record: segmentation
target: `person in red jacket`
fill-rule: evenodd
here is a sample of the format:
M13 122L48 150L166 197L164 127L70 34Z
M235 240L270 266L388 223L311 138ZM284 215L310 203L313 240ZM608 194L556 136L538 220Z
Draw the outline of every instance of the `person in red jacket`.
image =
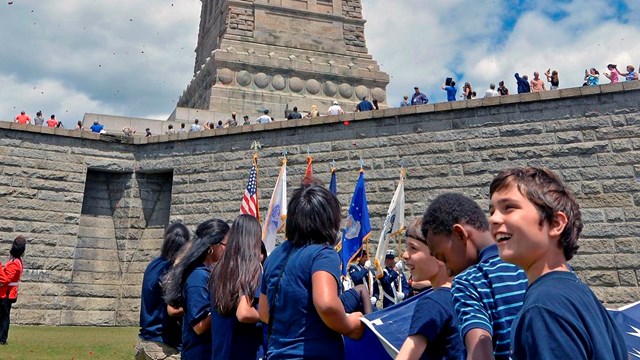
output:
M10 321L10 313L12 305L17 301L18 290L18 286L23 270L23 264L22 257L26 248L26 238L21 235L14 239L10 252L10 258L3 267L0 262L0 345L6 345Z

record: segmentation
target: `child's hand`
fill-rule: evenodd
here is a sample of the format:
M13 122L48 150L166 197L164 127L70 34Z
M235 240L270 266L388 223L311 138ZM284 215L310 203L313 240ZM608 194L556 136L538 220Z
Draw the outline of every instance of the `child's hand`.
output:
M360 312L354 312L347 316L351 329L351 331L346 335L350 338L356 340L360 339L362 337L365 327L365 325L359 319L364 315Z

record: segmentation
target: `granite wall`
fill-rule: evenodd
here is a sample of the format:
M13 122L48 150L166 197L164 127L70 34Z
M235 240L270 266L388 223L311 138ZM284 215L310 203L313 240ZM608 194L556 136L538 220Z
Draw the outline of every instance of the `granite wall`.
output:
M259 173L260 205L265 212L285 149L288 153L289 188L295 187L304 173L308 149L314 160L314 174L327 183L331 161L337 164L339 196L346 214L362 157L375 240L398 179L401 159L407 164L406 211L408 218L421 215L432 198L445 191L461 191L475 199L488 210L488 185L495 173L504 167L530 165L545 166L557 171L577 194L586 224L580 242L580 251L571 264L605 304L615 306L640 300L640 136L640 82L435 104L216 130L196 133L133 138L129 145L96 134L0 122L0 246L6 254L11 240L20 233L29 239L25 261L26 271L12 319L18 324L85 325L136 325L138 317L140 284L145 265L159 253L163 224L169 219L182 219L193 229L198 222L216 216L230 221L237 215L253 154L250 144L260 141Z

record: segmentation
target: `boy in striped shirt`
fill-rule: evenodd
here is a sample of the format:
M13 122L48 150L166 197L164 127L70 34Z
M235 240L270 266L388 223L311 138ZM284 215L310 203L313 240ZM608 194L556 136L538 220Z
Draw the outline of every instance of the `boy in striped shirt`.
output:
M459 324L460 333L466 349L467 359L486 359L509 360L511 324L522 306L525 292L527 288L527 279L525 273L514 265L503 262L499 257L497 247L489 230L489 225L485 215L478 205L471 199L461 194L453 193L446 193L437 197L430 205L423 216L421 229L434 256L445 263L450 275L455 276L452 286L453 303Z

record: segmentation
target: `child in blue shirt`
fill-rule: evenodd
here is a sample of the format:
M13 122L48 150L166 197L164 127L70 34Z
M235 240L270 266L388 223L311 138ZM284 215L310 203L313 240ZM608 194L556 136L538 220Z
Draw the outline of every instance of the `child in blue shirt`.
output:
M286 241L275 249L267 259L262 280L259 307L260 319L267 324L269 334L267 356L270 360L285 359L324 359L339 360L344 358L344 348L342 334L356 339L361 336L364 329L360 321L361 313L354 313L347 315L339 297L340 281L340 257L334 248L341 219L340 205L338 199L326 188L315 184L298 188L293 194L288 206L288 215L286 221Z
M431 253L445 264L451 276L455 276L452 285L453 306L458 319L460 334L466 349L468 359L485 359L508 360L511 323L521 308L527 285L526 275L521 269L500 259L497 247L489 230L489 226L485 214L473 200L461 194L453 193L445 193L434 199L427 209L422 220L422 233L428 243Z
M261 253L262 233L259 221L251 215L242 214L238 216L232 225L228 235L226 249L220 260L214 265L210 282L212 318L211 333L213 346L211 359L239 359L256 360L263 338L257 310L253 306L262 273L260 257Z
M406 250L403 254L403 258L415 281L429 280L433 287L433 291L420 295L412 318L408 337L402 346L396 360L438 359L461 360L465 358L465 352L458 332L457 319L453 309L451 290L451 283L452 279L443 263L432 256L420 229L421 224L420 219L416 219L406 230Z
M577 241L583 227L580 209L573 194L554 173L546 169L527 167L503 170L495 177L490 186L491 206L490 226L492 234L498 245L501 258L524 269L529 283L522 309L512 326L511 337L512 359L604 359L621 360L629 358L623 337L615 322L594 294L570 269L567 263L578 250Z

